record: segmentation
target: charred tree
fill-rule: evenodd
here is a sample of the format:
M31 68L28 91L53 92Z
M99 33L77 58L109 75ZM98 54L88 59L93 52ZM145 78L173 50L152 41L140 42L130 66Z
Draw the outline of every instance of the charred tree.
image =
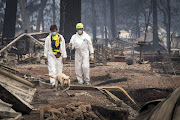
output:
M42 17L42 31L44 31L44 17Z
M103 2L104 6L103 4L104 12L103 10L104 18L104 29L105 41L105 45L108 46L107 32L107 26L106 13L106 2L107 1L103 0L104 4Z
M4 41L6 37L7 40L10 39L14 38L15 34L16 17L17 7L17 0L6 0L6 3L5 14L3 28L2 43L2 45L4 45L3 41ZM9 42L11 41L7 41L5 42Z
M19 0L20 10L22 17L24 26L24 30L28 32L28 33L31 32L30 29L30 21L28 16L27 13L25 5L25 0Z
M145 35L144 35L144 42L146 42L146 36L147 36L148 29L147 29L149 25L149 20L150 20L151 12L152 12L152 9L149 10L147 18L146 18L146 15L145 15ZM150 7L151 8L151 7Z
M39 32L40 30L40 26L42 22L43 18L43 12L47 2L47 0L41 0L41 5L39 11L38 17L37 20L36 31Z
M81 22L81 0L61 0L60 5L60 31L59 31L64 37L67 43L68 42L69 42L72 35L75 34L76 30L76 24L79 22Z
M110 12L111 26L111 32L112 38L113 40L116 36L115 25L115 14L114 10L115 8L114 4L114 0L109 0L110 4Z
M140 17L139 13L136 13L136 37L139 38L140 36L140 30L139 19L139 15Z
M167 0L167 18L168 16L167 23L167 47L169 54L170 52L171 46L170 37L170 33L171 19L171 13L170 0Z
M92 0L92 28L93 38L93 42L96 43L97 42L96 35L97 34L96 29L96 13L94 0Z
M158 22L157 13L157 0L152 0L153 14L153 50L155 51L159 48L158 41L158 31L157 20Z
M135 18L136 22L135 21L136 25L136 29L135 27L136 31L135 29L136 33L135 31L136 37L137 38L141 37L140 36L141 31L139 30L141 29L140 26L140 19L142 11L144 11L144 7L143 6L145 5L145 1L143 0L135 0L132 7L133 7L132 11L133 10L132 12L135 14ZM145 17L145 21L146 23L146 19Z
M5 0L1 0L0 9L0 37L2 37L1 34L2 36L3 28L4 17L5 11L4 13L5 6L4 8L6 1Z
M171 37L170 33L171 19L171 11L170 0L166 0L166 2L165 2L161 0L160 0L158 6L159 10L163 13L164 21L163 22L166 29L167 40L166 45L167 43L167 49L170 54L171 45L171 42L170 37L171 39L170 35Z
M87 18L89 15L88 16L89 10L88 8L87 10L88 4L86 3L88 2L84 3L85 9L83 10L84 12L84 18ZM87 19L83 21L83 24L85 24L84 29L87 30L87 26L88 20ZM82 18L81 17L81 19L82 19Z
M56 7L55 4L55 0L53 0L52 8L53 10L53 24L57 23L56 22L56 16L55 11Z

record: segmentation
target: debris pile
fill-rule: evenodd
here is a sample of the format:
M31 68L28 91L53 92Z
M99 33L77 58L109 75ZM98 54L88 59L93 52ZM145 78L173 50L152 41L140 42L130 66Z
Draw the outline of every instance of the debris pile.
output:
M43 117L45 117L42 119L48 120L53 119L70 120L83 120L87 119L98 120L102 120L100 119L104 118L101 114L96 111L97 112L93 112L92 109L91 105L89 104L87 104L80 102L76 103L73 103L69 104L65 107L61 107L57 109L53 108L51 108L45 112ZM46 108L48 106L45 106L40 109L40 111L41 111ZM42 114L41 112L39 113Z
M178 75L180 72L180 64L179 66L180 57L178 56L169 54L164 52L165 53L161 53L161 57L159 54L160 58L157 59L155 59L159 61L157 61L152 63L151 62L151 66L153 70L154 71L161 74L174 75ZM156 57L158 57L157 55ZM161 59L159 60L158 59Z
M41 33L42 32L38 33L24 33L18 36L6 46L3 47L0 51L0 63L3 64L8 65L12 65L12 66L16 64L29 63L40 63L44 64L44 60L40 58L44 57L43 56L44 38L50 33L45 32Z
M14 69L11 69L11 70L1 66L0 69L0 118L7 118L20 119L22 118L22 114L20 113L30 113L33 108L30 104L32 102L34 94L35 94L36 90L35 85L30 82L8 71L12 71Z
M9 119L18 120L22 119L22 114L18 112L15 111L10 107L14 106L5 102L0 99L0 119Z

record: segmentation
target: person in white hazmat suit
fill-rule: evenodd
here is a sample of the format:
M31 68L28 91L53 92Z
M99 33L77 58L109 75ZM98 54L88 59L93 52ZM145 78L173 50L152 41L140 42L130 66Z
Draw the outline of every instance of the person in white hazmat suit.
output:
M83 27L84 28L82 23L78 23L76 26L76 30L77 30L76 34L74 34L71 38L69 45L69 46L72 51L75 47L75 70L77 79L79 83L79 84L90 85L90 81L89 72L90 74L89 65L89 51L90 53L90 60L93 61L94 61L94 51L90 36L85 32L83 31Z
M51 33L46 37L45 41L44 52L44 56L48 62L48 65L49 75L51 75L55 77L57 74L62 73L63 65L63 64L66 60L67 56L66 52L65 41L62 35L58 33L57 32L57 27L54 23L54 25L51 25L50 30ZM50 78L50 82L54 88L55 85L55 80L54 78Z

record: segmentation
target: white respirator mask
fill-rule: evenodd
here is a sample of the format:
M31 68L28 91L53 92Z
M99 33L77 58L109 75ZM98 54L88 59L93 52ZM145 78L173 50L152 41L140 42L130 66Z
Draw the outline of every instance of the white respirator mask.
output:
M53 37L54 36L58 33L56 32L53 32L51 33Z
M79 30L77 31L79 35L81 35L83 31L81 30Z

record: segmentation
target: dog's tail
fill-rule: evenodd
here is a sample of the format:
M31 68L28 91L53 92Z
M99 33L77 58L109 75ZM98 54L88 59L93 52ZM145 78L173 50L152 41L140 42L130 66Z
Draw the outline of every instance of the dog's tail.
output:
M48 74L47 74L45 74L43 75L48 76L52 78L56 78L54 77L53 76Z

